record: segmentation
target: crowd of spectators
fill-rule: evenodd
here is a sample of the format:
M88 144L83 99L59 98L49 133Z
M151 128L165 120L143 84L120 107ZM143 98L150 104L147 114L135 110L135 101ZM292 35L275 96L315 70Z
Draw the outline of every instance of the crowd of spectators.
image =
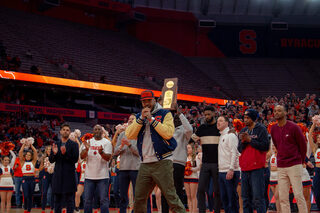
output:
M310 126L313 115L320 114L319 106L320 102L316 95L317 94L306 94L306 96L302 98L297 97L294 93L291 93L282 98L270 97L260 100L255 100L247 101L242 105L237 101L229 101L223 106L216 104L211 105L216 109L216 116L221 115L226 115L230 120L231 123L233 119L239 119L241 120L246 109L253 108L259 112L259 122L263 123L266 127L270 123L275 121L273 113L274 107L278 104L285 105L288 110L288 119L297 123L301 122L307 124L305 125ZM22 112L16 113L0 112L0 141L11 141L19 144L20 139L24 137L34 137L36 147L40 148L46 145L52 144L57 138L57 135L53 132L56 126L63 122L63 117L58 117L50 120L44 116L31 112ZM185 105L181 106L183 114L187 117L194 130L205 121L204 116L204 109L207 104L205 101L195 106L191 106ZM103 126L109 133L110 139L115 134L115 124L107 124ZM33 127L27 125L28 121L35 121L42 124L39 126ZM126 119L122 122L125 123Z
M43 149L46 145L51 145L58 140L58 136L56 130L55 132L57 126L59 130L60 125L65 122L62 116L58 117L55 116L50 118L33 112L0 112L0 142L9 141L15 144L15 151L19 150L21 146L20 140L23 138L34 137L34 146L38 149ZM104 127L108 132L111 139L116 130L114 124L105 124Z
M306 94L306 96L302 98L297 97L294 93L291 93L282 98L270 97L260 100L255 100L247 101L242 105L237 101L229 101L223 106L214 103L213 106L216 110L216 116L221 115L225 115L229 117L231 124L233 119L242 119L245 110L249 108L255 108L259 113L259 122L263 123L266 127L270 123L275 121L273 113L274 107L278 104L285 105L288 110L288 119L298 123L300 122L304 123L308 126L310 126L313 115L320 114L319 106L320 102L316 95L317 94ZM34 137L35 141L35 146L38 148L51 144L58 138L54 131L56 126L58 126L63 122L63 118L59 117L51 119L33 112L20 112L16 113L2 112L0 114L0 141L11 141L15 143L19 149L21 145L19 142L21 138L30 137ZM186 105L180 106L184 114L188 119L194 130L205 121L203 112L206 105L208 105L205 101L195 106L190 106ZM109 133L109 137L112 138L116 130L114 124L105 124L104 127ZM42 125L32 126L27 125L28 121L34 121ZM125 123L126 119L122 122Z
M15 150L19 150L22 144L20 142L21 138L34 137L34 144L36 148L42 149L41 148L51 144L58 139L56 133L54 132L55 126L59 126L61 122L58 118L49 121L45 117L36 114L32 112L28 113L29 112L16 112L18 113L0 112L0 141L10 141L16 145ZM33 121L41 125L28 125L28 121Z
M223 115L228 116L231 122L234 119L243 119L243 115L246 109L251 108L256 109L259 113L259 122L263 123L267 127L269 123L276 121L273 114L274 107L278 104L283 105L287 108L288 112L288 119L293 121L297 123L304 123L308 126L310 126L313 116L320 113L319 107L320 101L315 94L306 94L306 96L302 98L296 96L295 93L289 94L289 93L282 98L273 97L269 97L259 100L255 100L247 101L242 105L239 104L239 101L231 101L227 102L225 106L220 106L217 104L213 105L216 111L217 115ZM204 122L204 109L207 104L206 102L202 102L195 106L181 106L183 112L195 129Z

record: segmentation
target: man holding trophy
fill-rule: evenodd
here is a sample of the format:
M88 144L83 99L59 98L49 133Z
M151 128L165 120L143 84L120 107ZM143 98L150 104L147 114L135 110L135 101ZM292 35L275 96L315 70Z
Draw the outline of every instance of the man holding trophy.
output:
M173 178L173 172L172 153L176 147L178 145L173 137L175 129L172 115L170 111L162 108L160 104L156 102L154 95L152 91L146 90L141 93L142 111L136 117L132 124L127 128L125 133L127 138L132 140L137 139L137 146L142 162L138 174L136 183L134 213L147 213L147 200L155 185L158 186L165 197L172 211L178 213L186 212L185 208L176 193ZM167 104L176 97L176 94L169 95L171 100L167 102L164 94L164 102ZM175 87L174 82L169 84L170 88Z

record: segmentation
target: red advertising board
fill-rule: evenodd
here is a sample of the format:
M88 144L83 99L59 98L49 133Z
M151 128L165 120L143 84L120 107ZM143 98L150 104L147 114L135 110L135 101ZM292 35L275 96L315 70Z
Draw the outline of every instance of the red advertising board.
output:
M115 120L124 120L124 119L129 117L129 114L114 113L104 112L98 112L97 114L97 118L100 119Z
M25 111L28 112L34 112L38 114L53 115L59 116L59 115L63 116L74 117L85 118L87 117L86 112L85 110L68 109L64 108L46 107L38 106L22 105L14 104L0 103L0 111L13 112Z
M34 112L38 114L61 116L73 117L84 118L88 118L89 113L85 110L69 109L65 108L45 107L40 106L22 105L14 104L0 103L0 111L11 112ZM97 118L99 119L114 120L123 121L124 119L129 117L129 114L114 113L106 112L97 112Z

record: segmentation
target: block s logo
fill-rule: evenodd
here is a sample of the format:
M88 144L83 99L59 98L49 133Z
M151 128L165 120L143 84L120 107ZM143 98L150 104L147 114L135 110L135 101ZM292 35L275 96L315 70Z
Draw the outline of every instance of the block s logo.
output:
M239 48L242 53L245 54L255 54L257 50L257 44L256 40L255 40L257 36L255 31L253 30L249 30L245 29L239 32L239 38L240 44Z
M162 116L156 116L155 119L156 121L161 122Z

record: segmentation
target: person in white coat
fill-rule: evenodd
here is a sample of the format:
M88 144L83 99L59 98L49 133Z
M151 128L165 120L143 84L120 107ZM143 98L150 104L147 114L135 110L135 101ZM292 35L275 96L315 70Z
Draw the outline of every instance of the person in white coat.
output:
M238 140L237 136L233 133L229 133L229 122L228 117L220 116L217 121L217 127L220 132L219 144L218 149L218 157L219 175L219 179L220 195L223 206L226 213L239 213L239 204L238 199L237 188L239 181L240 173L239 162L238 157L239 159L239 154L237 148L238 144Z

